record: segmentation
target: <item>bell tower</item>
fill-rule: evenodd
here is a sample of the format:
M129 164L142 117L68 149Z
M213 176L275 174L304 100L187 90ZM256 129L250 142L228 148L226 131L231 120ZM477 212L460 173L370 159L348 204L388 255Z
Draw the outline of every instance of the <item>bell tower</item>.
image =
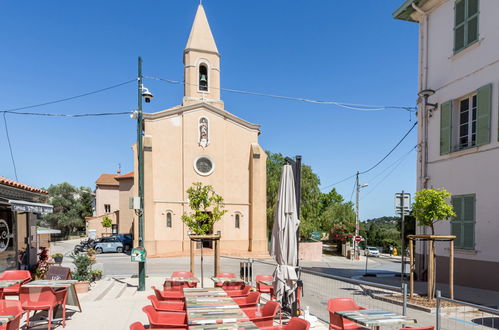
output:
M224 105L220 98L220 56L208 22L203 6L200 4L197 9L196 15L194 20L186 47L185 47L183 59L184 65L184 90L183 105L206 102L223 109Z

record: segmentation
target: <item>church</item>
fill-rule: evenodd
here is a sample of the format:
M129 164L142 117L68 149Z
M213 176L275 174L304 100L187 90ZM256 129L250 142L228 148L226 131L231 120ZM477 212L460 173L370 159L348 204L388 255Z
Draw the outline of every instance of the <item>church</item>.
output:
M195 182L213 186L215 192L223 197L226 212L221 220L215 224L214 233L221 233L220 248L222 253L237 254L266 254L268 250L266 215L266 154L258 142L261 126L245 121L226 110L220 96L220 55L203 7L199 5L183 55L184 71L184 96L181 105L155 113L144 113L144 244L149 256L189 254L190 243L188 228L181 220L182 214L190 212L186 192ZM133 193L137 197L138 176L134 175ZM138 224L135 218L133 224L134 238L138 238ZM134 173L138 173L136 148L133 147L135 163Z

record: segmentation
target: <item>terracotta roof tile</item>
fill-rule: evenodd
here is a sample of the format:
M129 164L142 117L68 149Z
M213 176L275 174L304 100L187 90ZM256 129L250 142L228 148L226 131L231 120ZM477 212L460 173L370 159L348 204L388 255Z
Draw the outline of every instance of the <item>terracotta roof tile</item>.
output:
M43 194L47 194L49 193L45 190L30 186L4 177L0 176L0 184L28 191Z
M134 173L133 171L122 175L118 175L114 177L116 180L128 178L132 178L134 177Z
M101 185L119 185L118 181L115 180L115 178L116 174L101 174L99 178L96 180L96 184Z

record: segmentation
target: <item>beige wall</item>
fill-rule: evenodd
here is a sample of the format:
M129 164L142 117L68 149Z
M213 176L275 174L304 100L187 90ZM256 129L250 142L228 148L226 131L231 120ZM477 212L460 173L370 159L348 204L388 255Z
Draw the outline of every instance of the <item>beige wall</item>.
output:
M134 182L133 177L128 178L122 178L118 180L120 184L119 187L119 208L120 212L119 215L119 221L118 232L121 234L133 233L133 222L135 217L134 210L129 208L129 198L133 196L133 186Z
M153 119L147 119L145 123L144 153L145 187L145 245L149 255L164 254L188 251L189 245L188 230L181 220L181 215L188 211L188 205L186 191L194 182L201 182L206 185L212 185L217 193L224 197L226 213L221 221L215 224L213 232L222 231L221 250L228 252L246 252L265 253L267 249L266 226L266 154L258 145L258 129L247 127L222 116L203 104L176 115ZM194 170L194 160L201 155L210 157L215 165L214 173L203 177ZM201 117L207 118L209 123L210 144L204 148L199 145L198 124ZM172 228L166 226L166 212L172 212ZM235 228L235 214L240 214L240 228Z
M99 238L103 236L109 236L112 232L112 228L104 228L101 223L104 217L107 216L112 219L112 224L118 224L120 216L119 217L120 212L119 211L115 211L115 212L95 217L87 217L85 218L87 235L87 237L90 229L95 229L96 231L96 237Z
M95 198L96 200L96 215L98 216L106 214L104 206L106 204L111 204L111 212L118 210L120 206L119 199L119 189L118 185L96 185L96 194Z

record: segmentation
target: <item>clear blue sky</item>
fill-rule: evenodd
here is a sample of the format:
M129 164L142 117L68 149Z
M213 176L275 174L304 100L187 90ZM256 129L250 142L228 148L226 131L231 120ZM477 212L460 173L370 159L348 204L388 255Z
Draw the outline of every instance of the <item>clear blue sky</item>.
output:
M403 0L296 1L272 0L237 1L205 0L204 4L221 56L221 87L291 96L359 103L389 105L415 105L417 90L417 24L393 20L391 14ZM135 78L138 54L144 58L144 74L179 80L183 79L182 55L198 3L194 0L142 1L121 0L107 1L53 1L3 1L0 5L0 78L0 109L8 109L57 99L98 89ZM301 154L305 163L311 165L320 177L323 187L347 176L370 167L386 154L414 123L414 116L403 110L364 112L348 110L330 105L319 105L222 92L227 110L249 121L262 124L260 142L265 149L291 156ZM135 138L135 122L127 116L77 119L7 115L20 182L42 187L66 181L76 185L93 186L100 173L116 171L119 162L125 172L132 170L133 161L130 147ZM370 185L362 191L361 219L393 214L393 193L403 190L414 192L416 176L415 151L395 167L387 168L417 144L415 131L379 168L362 177L361 181ZM107 92L71 101L29 110L39 112L62 112L69 113L130 111L136 108L136 85L132 83ZM146 81L147 86L155 95L154 101L144 109L148 112L155 112L181 103L183 87L156 81ZM15 179L2 122L0 128L0 175ZM348 200L354 187L352 178L336 187Z

